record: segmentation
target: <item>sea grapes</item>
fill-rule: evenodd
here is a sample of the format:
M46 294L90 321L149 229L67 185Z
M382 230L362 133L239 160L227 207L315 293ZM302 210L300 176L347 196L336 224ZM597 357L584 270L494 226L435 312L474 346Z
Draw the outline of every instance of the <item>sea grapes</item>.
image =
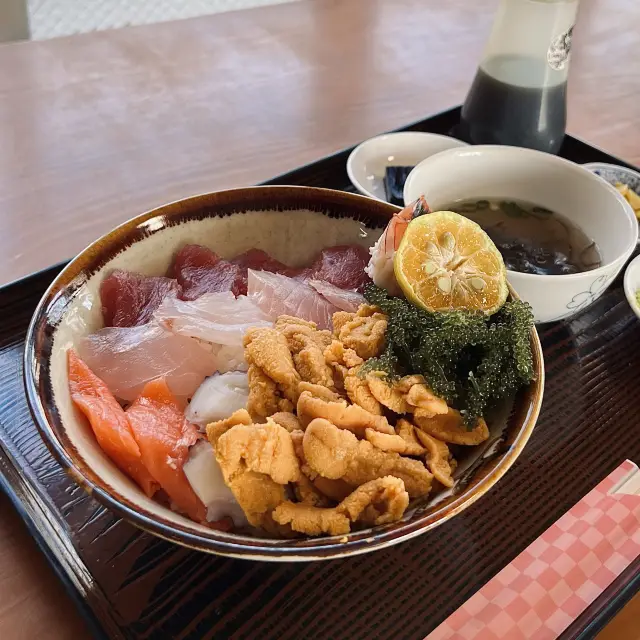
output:
M368 302L377 306L388 316L385 351L380 357L367 362L361 373L377 369L382 370L391 376L421 373L433 391L462 413L467 427L472 428L487 409L534 379L533 362L530 341L530 332L533 325L533 316L529 305L517 300L509 301L496 313L489 317L483 314L469 311L429 312L419 308L404 299L391 296L384 290L370 283L365 289L364 295Z

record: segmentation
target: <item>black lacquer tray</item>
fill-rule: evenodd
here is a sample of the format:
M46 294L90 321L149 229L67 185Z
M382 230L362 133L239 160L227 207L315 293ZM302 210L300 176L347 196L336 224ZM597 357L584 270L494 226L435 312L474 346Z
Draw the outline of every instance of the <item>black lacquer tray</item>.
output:
M422 639L461 604L627 457L640 464L640 324L626 303L620 280L593 305L571 320L540 328L546 363L547 382L542 413L530 441L517 462L497 486L464 513L421 537L372 554L322 563L271 564L234 560L189 551L140 531L102 507L65 475L38 435L27 406L22 381L22 351L27 325L40 297L61 266L29 276L0 290L3 321L0 331L0 482L97 636L105 638L329 640ZM640 587L640 558L562 634L565 638L592 637ZM351 190L345 168L348 149L274 179L268 184L297 184ZM623 162L574 138L567 137L560 154L577 162ZM458 122L459 110L455 109L411 125L406 129L446 133Z

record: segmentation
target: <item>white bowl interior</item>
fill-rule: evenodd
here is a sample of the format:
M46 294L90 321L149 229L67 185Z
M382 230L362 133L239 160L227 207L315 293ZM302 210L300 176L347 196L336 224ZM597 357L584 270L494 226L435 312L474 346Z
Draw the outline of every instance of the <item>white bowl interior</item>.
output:
M176 251L186 244L193 243L207 246L225 258L231 258L253 247L265 250L273 257L290 266L304 265L325 247L354 243L368 247L379 237L381 229L367 230L363 238L363 224L353 219L330 218L320 213L309 211L252 211L228 216L194 220L163 229L131 245L116 256L81 286L69 308L65 310L55 332L51 360L51 378L54 400L69 438L89 467L108 485L125 498L150 513L197 532L206 534L212 531L172 511L145 496L102 452L86 420L73 406L68 388L66 351L81 337L95 331L103 326L99 287L104 277L114 269L125 269L148 275L162 275L166 272ZM151 218L146 224L151 232L159 220ZM232 534L220 534L237 537Z
M415 166L425 159L435 154L448 149L467 146L467 144L454 138L442 135L419 132L400 132L382 135L372 138L360 144L350 155L347 162L347 169L350 180L361 193L386 202L384 184L385 170L387 166Z
M455 202L470 198L498 198L524 200L564 215L582 229L599 247L604 266L631 252L637 237L637 224L632 209L615 189L587 170L573 163L545 153L511 147L479 146L446 151L425 160L412 171L405 184L404 197L407 204L424 194L432 209L443 209Z

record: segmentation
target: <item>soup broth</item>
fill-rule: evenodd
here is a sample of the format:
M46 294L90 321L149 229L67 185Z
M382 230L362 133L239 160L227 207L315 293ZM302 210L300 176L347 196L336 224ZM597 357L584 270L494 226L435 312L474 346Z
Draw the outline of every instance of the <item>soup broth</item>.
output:
M599 267L602 261L597 245L580 228L560 214L527 202L508 200L470 199L454 203L448 208L478 223L492 239L503 256L507 269L518 272L545 275L561 275L583 272Z

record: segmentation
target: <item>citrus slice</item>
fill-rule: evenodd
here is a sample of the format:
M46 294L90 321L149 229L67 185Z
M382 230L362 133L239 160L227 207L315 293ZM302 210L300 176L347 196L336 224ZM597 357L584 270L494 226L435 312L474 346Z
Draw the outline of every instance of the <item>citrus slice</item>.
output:
M508 293L506 270L502 256L493 242L478 224L454 212L442 211L419 216L409 223L394 258L394 272L398 282L408 300L430 311L469 310L482 312L489 315L495 312L505 303Z

